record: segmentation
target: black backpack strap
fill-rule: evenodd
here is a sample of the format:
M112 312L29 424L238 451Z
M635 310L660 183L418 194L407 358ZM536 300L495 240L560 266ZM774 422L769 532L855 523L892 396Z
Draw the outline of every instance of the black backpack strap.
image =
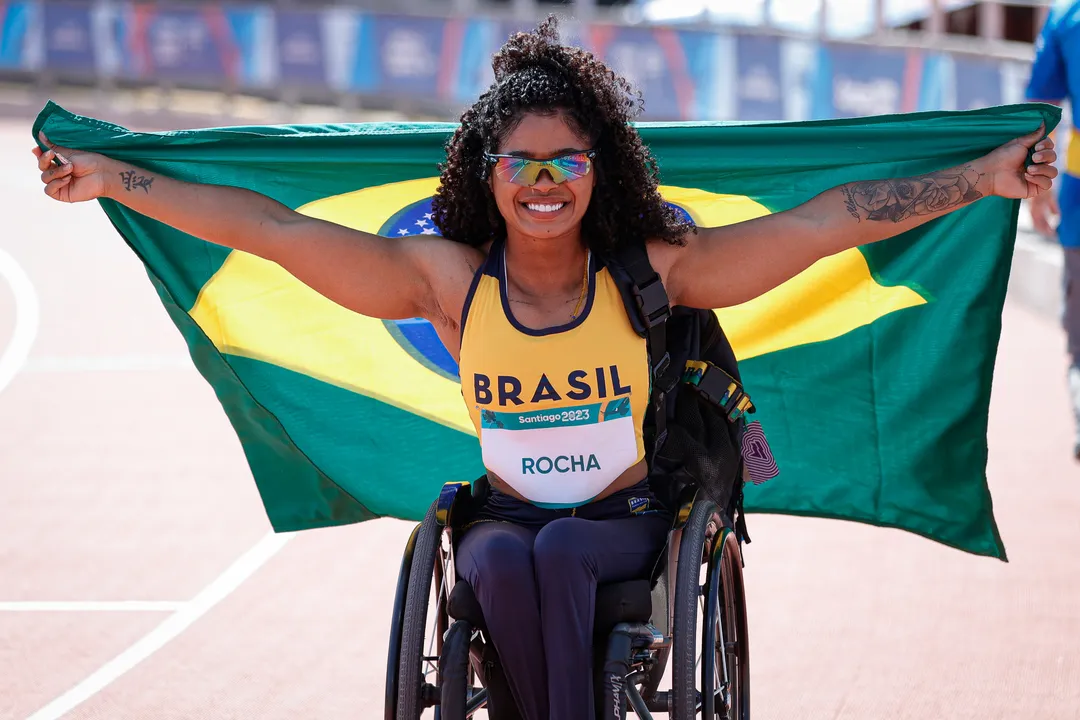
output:
M666 409L663 402L681 377L681 368L673 368L667 348L666 323L671 314L669 299L660 277L651 266L645 245L635 246L620 249L615 259L615 275L618 283L618 270L625 272L627 283L619 283L631 322L636 332L647 340L650 364L656 438L655 447L660 447L666 436Z

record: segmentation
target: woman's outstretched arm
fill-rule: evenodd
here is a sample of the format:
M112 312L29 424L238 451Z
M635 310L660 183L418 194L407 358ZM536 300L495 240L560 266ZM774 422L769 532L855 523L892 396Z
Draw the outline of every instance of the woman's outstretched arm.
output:
M112 199L135 211L208 242L243 251L276 262L302 282L342 306L368 316L391 319L422 316L433 321L455 317L454 308L445 308L445 297L457 295L452 289L470 284L473 249L432 235L389 239L299 214L266 196L241 188L185 182L98 154L53 146L46 141L47 151L34 148L46 194L61 202L80 202L104 197Z
M823 257L898 235L985 197L1027 198L1048 192L1057 173L1055 144L1040 130L1017 139L968 164L916 177L855 182L835 187L790 210L728 226L701 229L682 246L654 244L650 249L673 302L692 307L719 308L741 304L761 295L798 274ZM1029 150L1034 146L1033 165L1025 166Z

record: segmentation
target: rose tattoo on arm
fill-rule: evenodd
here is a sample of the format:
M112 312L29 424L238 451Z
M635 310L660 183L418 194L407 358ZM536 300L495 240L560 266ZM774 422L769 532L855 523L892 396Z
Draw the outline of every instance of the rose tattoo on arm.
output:
M864 217L872 221L888 220L899 223L913 216L930 215L950 210L983 197L983 193L976 187L983 175L969 165L958 168L912 178L856 182L842 186L846 209L859 222Z

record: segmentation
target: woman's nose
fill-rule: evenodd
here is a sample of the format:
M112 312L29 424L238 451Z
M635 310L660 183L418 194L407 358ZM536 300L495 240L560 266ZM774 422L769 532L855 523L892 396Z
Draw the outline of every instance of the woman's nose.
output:
M557 186L549 170L543 168L539 173L533 187L544 191L549 190Z

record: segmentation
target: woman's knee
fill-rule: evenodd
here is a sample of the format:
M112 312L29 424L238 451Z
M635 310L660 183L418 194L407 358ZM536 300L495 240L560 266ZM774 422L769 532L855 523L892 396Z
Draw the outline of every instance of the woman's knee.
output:
M508 524L492 523L476 526L467 532L458 549L456 566L459 575L476 588L485 583L497 585L509 582L516 582L526 577L531 578L533 574L532 555L532 535L528 530Z
M592 567L593 541L588 526L590 521L573 517L556 519L542 528L537 535L533 548L533 556L538 572L550 571L555 572L565 571L579 568L583 566Z

